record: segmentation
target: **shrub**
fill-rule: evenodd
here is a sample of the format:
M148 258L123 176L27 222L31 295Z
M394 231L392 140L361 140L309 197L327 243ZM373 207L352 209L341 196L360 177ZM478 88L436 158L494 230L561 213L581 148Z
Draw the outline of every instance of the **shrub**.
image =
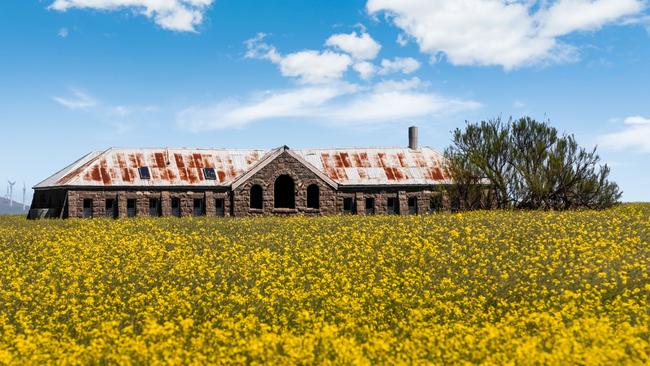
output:
M600 209L612 206L620 199L621 193L616 183L607 180L611 169L606 165L600 165L600 159L595 149L589 150L579 146L573 135L561 134L547 122L540 122L528 117L503 122L500 117L478 123L467 123L464 130L456 129L453 133L453 144L445 152L448 174L456 183L451 192L452 198L461 202L460 206L465 209L484 208L483 189L487 182L495 198L490 201L500 208L548 209L558 210L584 208Z

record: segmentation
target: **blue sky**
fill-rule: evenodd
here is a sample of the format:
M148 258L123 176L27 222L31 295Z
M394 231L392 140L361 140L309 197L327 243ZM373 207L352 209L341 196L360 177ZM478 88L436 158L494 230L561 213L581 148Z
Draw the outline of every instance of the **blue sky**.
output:
M628 201L649 201L650 171L650 13L645 0L560 0L552 1L458 0L294 0L271 1L223 0L3 0L0 5L0 121L2 129L0 176L0 195L5 193L8 178L31 186L90 151L114 147L226 147L241 148L361 146L405 146L407 125L419 125L421 143L441 150L450 144L450 131L470 120L526 115L549 120L561 130L575 134L583 146L598 145L601 158L612 167L612 178L620 184Z

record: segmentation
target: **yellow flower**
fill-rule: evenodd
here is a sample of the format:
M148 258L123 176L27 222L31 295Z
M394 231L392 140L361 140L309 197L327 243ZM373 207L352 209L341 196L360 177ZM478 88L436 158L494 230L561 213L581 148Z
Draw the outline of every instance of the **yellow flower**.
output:
M551 212L486 211L414 216L357 216L265 218L142 218L119 220L26 221L23 217L0 217L0 364L19 365L64 364L145 364L149 365L260 364L422 365L429 364L567 365L572 364L650 364L650 270L650 204L629 204L603 211Z

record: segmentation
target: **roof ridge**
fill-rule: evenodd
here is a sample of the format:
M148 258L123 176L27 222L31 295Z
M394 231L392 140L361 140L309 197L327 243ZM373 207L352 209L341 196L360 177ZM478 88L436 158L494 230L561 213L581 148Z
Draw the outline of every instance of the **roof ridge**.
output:
M311 148L299 148L293 149L294 151L309 150L335 150L358 149L375 150L380 149L395 149L410 150L414 150L408 147L394 146L375 146L371 147L355 146L350 147L333 147ZM434 148L429 146L420 146L416 150L425 148L438 151Z
M111 150L209 150L232 151L269 151L277 148L211 148L199 147L195 148L187 147L140 147L136 148L128 147L111 147L104 152Z
M357 149L375 150L380 149L392 149L413 150L406 146L358 146L336 147L315 147L311 148L307 147L301 148L291 148L287 145L282 145L282 146L271 148L237 148L215 147L135 147L137 148L129 147L110 147L105 150L97 150L90 152L107 152L113 150L208 150L231 151L272 151L284 147L289 148L294 151L311 150L334 150ZM430 146L421 146L414 150L425 149L438 150Z

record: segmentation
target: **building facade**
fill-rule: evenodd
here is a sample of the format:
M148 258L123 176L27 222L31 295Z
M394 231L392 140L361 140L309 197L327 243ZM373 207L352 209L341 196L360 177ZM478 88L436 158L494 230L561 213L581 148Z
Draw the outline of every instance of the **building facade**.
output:
M61 218L159 216L217 216L362 214L419 214L448 209L449 201L441 188L451 183L444 173L442 155L429 147L417 147L417 131L413 127L409 131L409 148L366 148L293 150L285 146L270 150L184 149L125 149L111 148L102 152L92 152L35 186L29 218L57 217Z

